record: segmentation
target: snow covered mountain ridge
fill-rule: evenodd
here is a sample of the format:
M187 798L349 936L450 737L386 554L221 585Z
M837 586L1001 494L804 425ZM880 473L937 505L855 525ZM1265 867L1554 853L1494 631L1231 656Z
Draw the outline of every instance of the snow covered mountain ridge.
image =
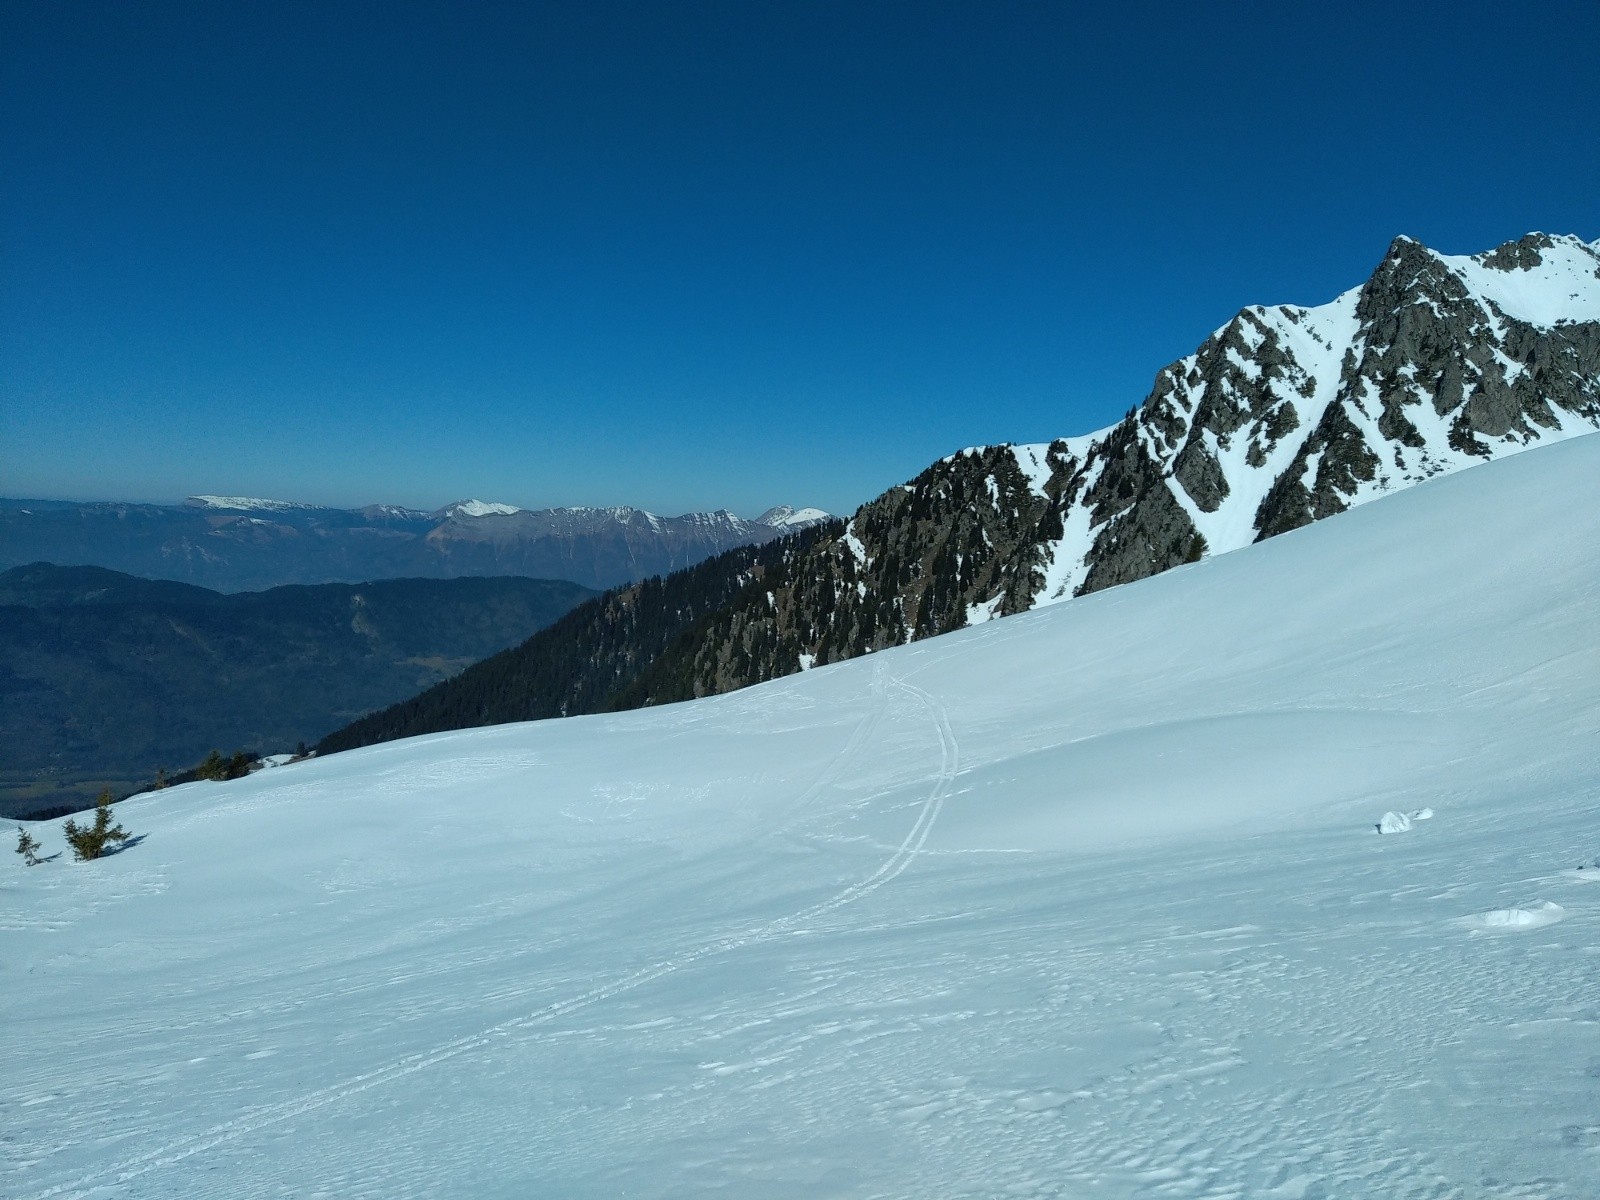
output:
M1251 307L1215 332L1197 351L1163 370L1145 404L1121 424L1087 437L1009 450L1037 497L1055 501L1065 529L1038 557L1042 578L1031 603L1047 603L1149 573L1193 553L1227 551L1477 461L1600 428L1600 243L1532 234L1473 257L1441 255L1407 237L1397 238L1369 282L1320 307Z
M724 510L667 517L626 506L526 510L511 504L467 498L429 513L386 503L353 510L248 496L200 495L181 505L0 501L0 570L40 561L101 567L141 576L189 582L224 591L260 590L284 584L310 584L406 577L453 578L468 575L515 575L570 580L599 590L682 569L733 548L767 542L830 518L819 510L778 507L751 521Z
M186 498L185 504L195 508L235 512L267 511L272 512L290 512L302 510L318 510L325 506L289 501L237 496L199 495Z
M509 515L524 511L520 507L494 502L487 502L475 499L453 502L430 515L436 519L447 519L451 517L479 517L493 515Z
M1254 306L1239 313L1192 353L1162 370L1146 400L1109 429L1046 444L975 447L952 456L858 510L836 542L817 546L818 567L794 573L828 576L829 587L769 609L796 615L779 637L816 664L1093 592L1281 533L1437 475L1600 428L1600 243L1534 233L1479 255L1447 256L1400 236L1365 283L1318 307ZM730 678L720 668L700 671L698 687L716 689Z
M723 525L743 530L751 530L763 526L788 532L808 527L833 519L831 514L816 508L797 509L786 505L774 506L753 519L742 518L727 509L686 513L675 517L667 517L650 511L629 506L577 506L538 510L528 510L509 505L467 499L445 507L430 515L432 519L473 518L526 514L526 518L552 526L579 525L592 528L611 523L642 523L658 528L669 522L681 522L700 525Z
M798 509L782 504L768 510L755 519L759 523L787 530L794 530L807 528L833 519L831 514L816 508L804 508Z
M525 514L552 522L565 518L597 522L642 519L647 522L671 521L722 522L747 526L761 525L788 530L804 528L832 519L831 514L816 508L797 509L787 505L774 506L753 519L740 518L728 509L686 513L672 518L630 506L573 506L531 511L512 504L465 498L429 512L388 504L374 504L355 511L375 517L433 522L455 519ZM221 512L339 512L346 511L318 504L239 496L199 495L186 498L186 507Z
M802 539L711 561L651 593L632 591L586 605L499 662L452 679L429 704L388 711L329 736L328 750L475 723L601 711L720 693L1130 582L1302 526L1437 475L1600 428L1600 244L1535 233L1483 254L1454 258L1398 237L1366 283L1319 307L1251 306L1220 328L1193 353L1162 369L1145 401L1107 430L1044 444L979 446L950 456L865 505L838 531L822 525Z

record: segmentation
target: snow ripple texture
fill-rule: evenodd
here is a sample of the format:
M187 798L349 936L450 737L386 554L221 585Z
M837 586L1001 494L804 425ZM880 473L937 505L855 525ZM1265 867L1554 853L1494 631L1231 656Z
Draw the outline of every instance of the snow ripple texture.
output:
M1254 548L1053 608L691 705L420 738L126 802L119 819L145 840L96 865L1 863L0 1193L21 1198L170 1196L953 1197L1590 1198L1600 1194L1600 895L1593 814L1600 797L1600 439L1591 436L1452 476ZM1403 837L1374 836L1385 812L1415 819Z

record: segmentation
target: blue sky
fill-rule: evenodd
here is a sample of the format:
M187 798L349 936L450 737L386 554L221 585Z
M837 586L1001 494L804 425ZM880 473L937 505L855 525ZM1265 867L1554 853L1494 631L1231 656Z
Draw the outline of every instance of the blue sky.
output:
M629 503L668 513L720 506L750 515L775 502L848 510L962 445L1078 434L1111 422L1144 397L1156 373L1247 303L1320 303L1365 278L1398 232L1462 254L1538 229L1600 238L1600 4L1273 5L972 3L228 3L3 3L0 87L0 495L165 500L214 491L350 505L386 500L426 508L468 495L530 506Z

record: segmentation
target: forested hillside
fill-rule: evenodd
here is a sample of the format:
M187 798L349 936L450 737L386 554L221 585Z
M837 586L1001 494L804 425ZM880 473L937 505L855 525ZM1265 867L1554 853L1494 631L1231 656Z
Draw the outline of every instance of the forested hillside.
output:
M185 584L140 579L97 568L36 564L0 573L0 813L18 815L86 806L102 786L120 793L151 782L158 770L190 767L211 750L287 751L347 719L416 692L548 624L593 593L573 583L526 579L394 580L358 585L287 586L266 592L226 595Z
M416 696L362 718L323 738L316 749L323 754L421 733L636 707L640 680L670 648L705 636L717 614L737 603L744 594L758 592L769 575L793 567L818 540L838 531L840 523L832 522L768 544L736 549L689 569L614 590L582 604L520 645L496 654Z

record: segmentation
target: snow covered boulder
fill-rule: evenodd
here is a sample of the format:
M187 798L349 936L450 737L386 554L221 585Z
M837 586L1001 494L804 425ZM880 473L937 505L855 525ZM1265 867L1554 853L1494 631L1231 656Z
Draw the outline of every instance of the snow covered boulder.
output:
M1412 818L1404 813L1391 811L1386 813L1377 825L1377 831L1381 834L1390 834L1408 831L1412 828Z

